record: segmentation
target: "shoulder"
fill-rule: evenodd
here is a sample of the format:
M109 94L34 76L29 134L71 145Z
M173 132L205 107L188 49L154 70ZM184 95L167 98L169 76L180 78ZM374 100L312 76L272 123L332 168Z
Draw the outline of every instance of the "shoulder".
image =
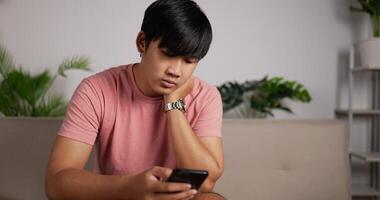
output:
M129 82L130 82L129 79L128 70L131 65L119 65L121 66L112 67L97 73L86 78L82 80L81 85L86 85L93 88L99 93L105 93L109 94L112 93L117 92L120 86L127 87Z
M221 121L223 114L223 109L221 96L216 86L211 85L204 81L196 77L194 78L195 82L193 90L186 102L187 108L188 108L186 114L189 121L192 127L198 136L221 136L220 129L221 125Z
M216 86L211 85L205 81L200 79L199 78L194 76L194 88L191 94L192 97L200 100L204 100L208 101L216 98L219 99L220 99L220 94Z
M127 72L127 67L130 65L119 65L121 66L113 67L112 67L97 73L86 78L83 81L95 86L105 86L115 84L122 74L126 74Z
M78 86L76 90L74 95L78 95L81 94L93 97L96 99L97 98L101 100L106 99L106 97L115 97L118 90L118 86L121 85L120 80L127 79L127 70L129 65L120 65L122 66L113 67L84 78Z
M193 76L195 82L193 92L193 94L199 96L206 97L210 98L210 97L214 98L216 97L220 97L220 94L216 86L214 86L199 78L194 76L194 78Z

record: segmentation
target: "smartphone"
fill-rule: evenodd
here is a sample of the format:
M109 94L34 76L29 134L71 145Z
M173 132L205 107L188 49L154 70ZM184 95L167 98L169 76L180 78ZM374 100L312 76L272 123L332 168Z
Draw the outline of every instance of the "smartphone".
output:
M208 171L204 170L185 169L177 168L173 170L173 171L167 180L167 182L174 182L187 183L191 185L192 189L194 189L198 190L199 188L208 176Z

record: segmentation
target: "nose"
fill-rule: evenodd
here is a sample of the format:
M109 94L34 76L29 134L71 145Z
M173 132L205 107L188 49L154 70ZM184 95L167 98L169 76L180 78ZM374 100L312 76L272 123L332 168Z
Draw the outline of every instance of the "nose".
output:
M169 67L167 69L167 73L171 76L177 78L179 78L181 75L181 71L182 59L173 59L173 61L169 63Z

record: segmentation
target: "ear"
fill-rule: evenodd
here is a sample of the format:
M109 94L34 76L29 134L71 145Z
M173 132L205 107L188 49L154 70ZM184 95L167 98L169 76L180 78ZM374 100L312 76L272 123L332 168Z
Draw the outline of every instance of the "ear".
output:
M146 44L145 40L146 38L146 34L142 31L140 31L137 36L136 41L136 45L137 49L140 54L144 53L146 49Z

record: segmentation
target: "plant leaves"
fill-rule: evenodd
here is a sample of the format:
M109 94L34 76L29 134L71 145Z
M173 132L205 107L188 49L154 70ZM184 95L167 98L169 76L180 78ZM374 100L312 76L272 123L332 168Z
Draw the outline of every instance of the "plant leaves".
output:
M14 69L14 64L12 58L8 53L5 48L0 45L0 74L4 80L8 73Z
M217 87L221 95L222 100L223 104L223 110L226 111L230 110L230 109L235 107L241 104L243 101L242 95L244 94L244 89L239 83L235 82L227 82L221 85L222 86Z
M262 79L257 81L256 80L246 81L244 83L240 84L236 82L227 82L218 87L219 93L220 91L222 97L223 107L224 112L234 108L239 105L246 101L249 101L250 106L255 112L260 114L264 116L268 115L273 116L272 110L277 109L282 110L286 112L292 113L292 110L282 104L282 101L287 98L292 99L290 100L306 103L311 101L311 97L309 93L305 87L301 84L295 81L286 80L282 77L274 77L270 79L266 76Z
M29 72L23 70L22 67L16 68L12 60L11 56L7 53L5 49L0 46L0 72L3 77L0 80L0 115L9 116L30 116L35 117L40 116L49 117L64 116L67 108L67 103L61 95L53 95L47 98L47 93L57 75L52 76L47 69L41 73L32 76ZM76 69L89 70L88 66L89 64L89 59L82 57L74 57L70 59L65 59L63 63L59 66L58 73L65 77L64 71L71 69Z
M53 95L45 101L43 101L38 105L36 106L32 116L43 116L54 117L61 116L65 115L67 108L67 104L62 95Z
M58 74L64 77L66 77L65 71L72 69L77 69L89 71L91 69L87 66L89 66L90 60L86 57L78 56L74 56L76 57L68 58L64 59L64 60L60 65L58 69Z

